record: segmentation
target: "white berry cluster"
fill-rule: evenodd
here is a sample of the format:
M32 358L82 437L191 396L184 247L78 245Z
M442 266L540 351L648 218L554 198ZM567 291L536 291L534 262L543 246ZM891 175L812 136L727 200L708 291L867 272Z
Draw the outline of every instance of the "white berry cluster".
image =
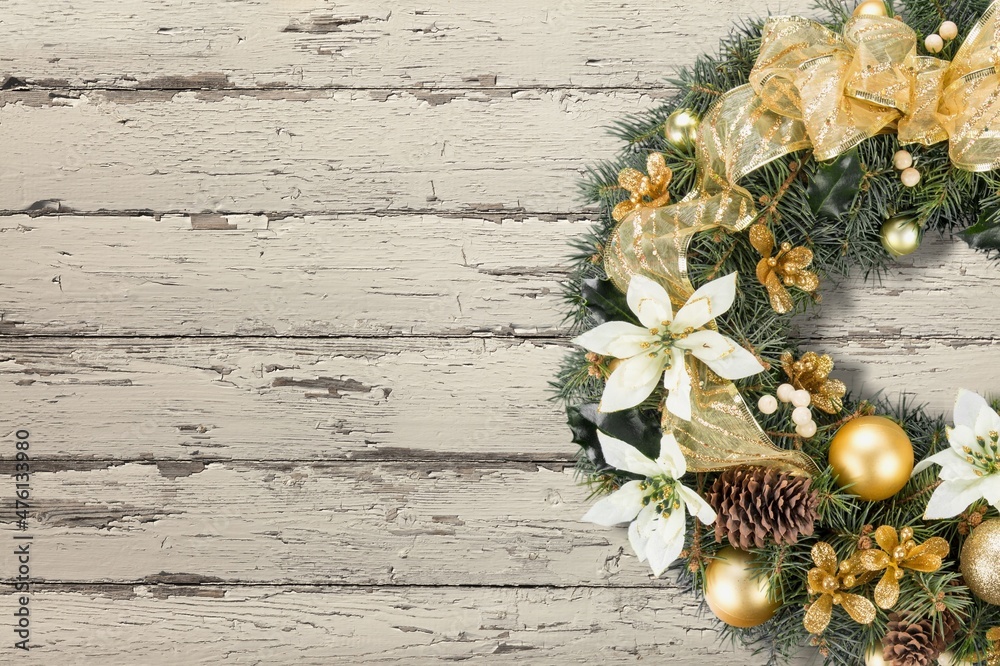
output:
M925 48L929 53L936 54L943 50L946 41L950 41L954 39L958 36L958 27L953 21L944 21L939 28L938 33L930 34L925 38L924 43Z
M771 415L779 409L779 402L792 405L791 421L795 426L795 430L797 434L807 439L813 437L817 431L817 426L813 419L809 406L811 402L811 396L809 392L803 389L796 390L791 384L785 383L779 386L776 391L777 397L768 394L761 397L758 402L758 409L764 414Z

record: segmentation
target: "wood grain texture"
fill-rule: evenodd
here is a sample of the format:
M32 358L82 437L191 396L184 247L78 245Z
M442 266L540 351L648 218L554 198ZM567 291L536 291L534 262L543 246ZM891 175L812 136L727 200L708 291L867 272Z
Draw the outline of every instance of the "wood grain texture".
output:
M489 339L409 339L267 340L251 338L176 341L171 339L9 338L0 340L0 404L4 404L8 431L29 425L39 439L34 455L45 458L108 461L324 461L435 461L445 469L454 461L570 461L575 453L560 407L551 401L548 383L569 347L560 341ZM835 355L839 366L834 374L865 394L909 392L933 413L949 413L958 387L991 392L1000 355L1000 340L894 339L889 338L817 339L808 348Z
M663 93L628 90L527 90L151 91L87 91L55 96L49 91L0 92L0 140L8 149L0 168L0 210L112 211L281 213L354 212L401 210L461 212L562 212L579 210L578 182L587 165L618 150L620 142L604 130L613 118L650 107L663 97Z
M648 568L627 551L625 529L604 529L578 520L587 511L586 490L577 486L572 465L457 463L182 463L95 463L89 467L38 462L31 482L35 499L31 513L32 565L36 581L123 582L187 581L194 582L395 585L668 585L667 581L652 581ZM14 548L5 548L0 556L2 580L17 568ZM67 553L87 553L87 557L67 557Z
M18 215L0 218L0 258L10 267L11 279L0 280L0 332L18 335L291 335L296 336L455 335L550 336L568 333L560 283L568 277L569 242L593 222L579 217L474 218L427 215L355 215L270 218L263 216L90 217L69 215L34 218ZM980 288L998 275L996 266L961 241L928 236L919 252L896 262L880 281L857 279L823 285L824 307L799 319L800 336L810 338L993 338L997 334L991 313L1000 308L1000 292ZM751 276L744 279L745 288L760 288Z
M0 117L0 401L3 442L24 425L32 429L34 569L35 587L33 651L19 662L43 664L332 664L475 662L567 663L762 664L764 660L720 645L712 622L668 580L655 581L629 551L624 531L579 523L588 502L572 476L573 444L546 385L569 347L558 287L566 274L567 243L595 218L575 194L584 168L622 148L603 128L672 94L667 76L715 45L734 19L767 12L764 0L642 1L627 3L509 0L488 3L289 0L86 2L9 0L3 4ZM840 376L857 390L910 390L934 412L946 412L958 387L993 391L1000 346L991 317L1000 303L987 287L996 268L957 243L930 239L878 286L825 284L823 312L798 322L808 347L835 355ZM14 552L0 548L0 581L11 581ZM803 13L809 0L780 0L770 10ZM0 448L0 485L11 483L9 447ZM10 541L12 515L2 514L0 536ZM14 598L0 596L0 615L13 612ZM0 642L0 663L13 653Z
M574 453L559 405L551 401L548 384L566 350L564 343L494 339L360 339L271 341L251 338L215 340L40 338L20 340L7 339L0 345L0 400L13 428L31 424L40 441L34 455L59 458L117 460L355 460L359 459L438 460L445 468L450 460L568 460Z
M406 2L348 0L334 4L318 0L187 2L179 0L130 4L126 12L117 1L105 0L69 5L58 0L14 0L4 3L5 53L0 72L29 84L49 87L196 88L322 88L561 87L661 88L672 70L706 48L715 49L715 36L724 35L734 19L764 14L766 6L757 0L704 0L694 12L686 0L668 0L654 4L517 0L465 3L437 0ZM808 0L781 0L768 5L777 13L808 11Z
M720 644L712 626L689 597L669 587L655 590L627 588L355 587L316 588L141 585L129 586L87 586L42 587L35 595L37 645L29 655L19 655L18 663L46 665L56 663L166 666L227 663L328 665L333 664L421 664L446 662L505 664L557 664L578 663L629 664L648 659L671 666L737 664L755 666L766 661Z

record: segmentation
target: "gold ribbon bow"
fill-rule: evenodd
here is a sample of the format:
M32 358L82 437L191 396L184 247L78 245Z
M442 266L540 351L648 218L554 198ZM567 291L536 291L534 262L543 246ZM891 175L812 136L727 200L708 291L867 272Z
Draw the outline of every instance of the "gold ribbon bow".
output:
M897 131L901 143L931 144L950 139L949 154L956 167L971 171L985 171L1000 167L1000 74L997 69L998 55L992 47L1000 38L1000 2L989 6L951 61L916 55L916 32L899 20L876 16L860 16L849 19L841 36L813 21L796 17L779 17L769 20L764 27L760 54L749 80L770 111L802 121L819 161L831 159L880 132Z
M996 0L981 18L951 62L916 55L916 39L912 29L891 18L865 16L849 19L841 36L810 20L799 18L771 18L765 26L760 55L748 83L725 93L704 117L697 131L695 158L698 171L694 189L678 203L656 207L643 202L627 213L609 239L604 258L607 275L625 293L632 275L641 274L659 281L679 308L694 290L687 274L687 249L694 234L719 229L731 233L742 231L756 218L755 201L738 182L747 174L787 154L812 147L817 160L829 159L880 132L899 131L901 141L930 144L949 138L951 160L960 170L983 171L1000 167L1000 55L993 52L993 44L1000 43L1000 0ZM675 434L692 471L711 471L739 465L767 465L810 475L816 468L807 455L777 448L758 425L732 382L717 377L699 362L688 357L685 365L692 379L692 420L683 422L664 411L663 429Z

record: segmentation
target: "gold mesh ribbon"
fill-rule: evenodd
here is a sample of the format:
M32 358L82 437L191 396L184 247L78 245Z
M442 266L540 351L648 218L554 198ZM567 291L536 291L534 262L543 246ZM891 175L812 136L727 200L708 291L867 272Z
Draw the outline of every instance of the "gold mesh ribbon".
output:
M720 227L730 232L740 231L752 221L755 210L751 195L736 183L741 177L770 161L809 145L802 122L769 112L750 86L742 86L724 95L701 123L695 149L700 172L697 190L677 204L657 208L641 207L626 217L611 236L605 258L606 273L624 292L632 275L641 273L659 281L667 290L678 309L694 291L687 274L686 256L691 237L699 232ZM815 473L814 464L804 453L777 448L755 421L733 383L712 373L705 365L689 356L687 366L692 382L692 413L690 422L677 418L664 409L663 431L674 433L688 462L689 470L702 472L742 465L765 465L803 474Z
M641 274L661 282L678 308L694 290L687 273L687 251L693 235L716 228L732 234L748 227L757 213L752 196L738 183L745 175L789 153L812 147L817 160L831 159L881 132L899 132L900 142L931 144L950 138L950 155L956 167L974 172L1000 167L1000 56L992 46L1000 42L999 0L984 13L951 63L935 58L916 56L916 33L902 22L884 17L865 16L849 19L841 36L815 22L797 17L772 17L764 27L760 56L750 76L750 83L727 92L706 114L699 126L694 151L699 174L693 191L675 205L637 207L622 220L611 236L605 253L605 270L618 288L625 292L632 275ZM675 433L692 471L715 471L738 465L767 465L805 474L814 474L815 466L804 453L777 448L755 420L733 384L711 373L704 365L689 356L686 364L692 379L692 420L683 422L664 410L663 431Z

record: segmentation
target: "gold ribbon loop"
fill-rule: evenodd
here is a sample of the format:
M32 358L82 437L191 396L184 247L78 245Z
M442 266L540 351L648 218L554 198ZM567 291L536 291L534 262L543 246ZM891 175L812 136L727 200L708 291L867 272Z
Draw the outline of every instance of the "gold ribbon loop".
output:
M936 58L916 56L916 33L902 22L884 17L862 16L849 19L841 36L813 21L795 17L774 17L765 24L759 57L750 75L750 83L725 93L699 124L695 148L698 177L694 190L672 206L639 199L612 234L605 252L605 270L618 288L625 292L633 275L642 274L661 282L679 308L694 290L687 273L687 250L694 234L718 228L731 233L747 228L757 214L753 199L738 181L774 159L812 146L817 160L830 160L877 133L898 131L900 142L930 145L948 139L951 160L957 168L976 172L1000 168L1000 48L1000 0L995 0L977 23L951 63ZM733 383L718 377L697 360L688 359L687 366L693 384L691 421L676 420L664 411L663 431L675 433L692 471L718 470L735 464L765 464L808 474L815 470L811 460L800 452L776 448L751 415Z

